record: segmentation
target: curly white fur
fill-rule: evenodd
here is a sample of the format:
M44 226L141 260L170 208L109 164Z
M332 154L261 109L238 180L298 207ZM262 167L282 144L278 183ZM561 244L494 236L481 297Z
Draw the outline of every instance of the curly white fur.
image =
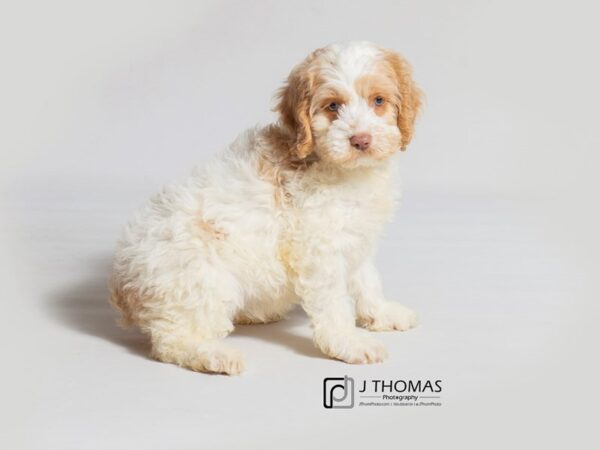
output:
M184 180L167 186L128 224L118 245L111 284L113 304L122 312L124 325L137 324L151 339L154 357L198 371L237 374L245 367L242 354L221 341L233 330L236 323L262 323L280 319L299 302L310 317L316 346L331 357L351 363L381 362L387 355L385 347L355 324L373 330L406 330L416 324L415 314L407 308L384 300L380 281L371 259L374 242L392 211L394 200L393 177L395 172L392 155L409 141L415 114L421 102L404 61L397 55L368 43L351 43L318 49L293 71L280 96L281 123L246 131L222 154ZM369 150L357 150L348 140L358 133L370 133L372 141ZM385 108L372 104L372 95L384 96ZM330 103L337 102L340 110L331 112Z

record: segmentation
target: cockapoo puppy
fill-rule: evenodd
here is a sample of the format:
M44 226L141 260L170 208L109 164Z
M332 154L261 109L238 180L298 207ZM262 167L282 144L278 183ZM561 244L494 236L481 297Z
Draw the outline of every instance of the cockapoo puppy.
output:
M386 302L372 256L373 245L394 207L394 155L410 143L421 102L421 92L414 83L408 63L398 54L369 43L334 44L317 50L292 70L284 87L278 92L278 123L244 132L227 150L183 181L166 186L127 226L117 248L111 284L112 304L121 312L123 325L136 325L151 338L152 355L159 360L203 372L238 374L245 368L243 354L222 341L239 324L266 323L279 320L299 302L310 318L315 344L327 356L355 364L380 362L388 356L384 345L356 325L373 331L406 330L417 324L413 311L395 302Z

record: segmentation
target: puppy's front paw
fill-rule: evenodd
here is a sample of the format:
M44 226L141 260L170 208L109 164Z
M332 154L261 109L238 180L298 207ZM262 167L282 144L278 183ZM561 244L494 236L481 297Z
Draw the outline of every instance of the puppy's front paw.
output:
M414 311L400 304L392 302L386 302L375 312L366 315L358 319L359 325L372 331L390 331L394 330L405 331L417 325L417 316Z
M381 362L388 357L388 353L384 345L372 337L360 330L354 330L351 332L343 332L341 333L329 332L325 334L315 335L315 343L325 354L332 358L338 359L351 364L365 364Z

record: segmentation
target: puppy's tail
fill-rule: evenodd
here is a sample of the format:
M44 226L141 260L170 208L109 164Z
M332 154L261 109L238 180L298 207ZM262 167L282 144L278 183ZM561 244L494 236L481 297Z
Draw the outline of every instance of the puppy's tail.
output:
M132 305L136 303L136 296L134 296L126 290L122 289L121 285L113 277L109 282L110 295L109 302L113 308L120 312L121 316L118 322L121 327L126 328L133 326L135 322Z

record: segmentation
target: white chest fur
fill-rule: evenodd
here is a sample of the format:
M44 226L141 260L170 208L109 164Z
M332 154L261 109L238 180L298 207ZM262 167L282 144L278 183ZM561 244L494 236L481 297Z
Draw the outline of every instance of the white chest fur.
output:
M390 217L393 209L396 192L393 185L394 164L390 163L379 167L349 173L339 174L318 169L308 173L295 185L291 187L295 205L289 211L289 228L284 231L284 240L296 243L294 247L296 252L311 251L312 248L341 253L349 267L357 265L370 251L374 241L384 224Z

